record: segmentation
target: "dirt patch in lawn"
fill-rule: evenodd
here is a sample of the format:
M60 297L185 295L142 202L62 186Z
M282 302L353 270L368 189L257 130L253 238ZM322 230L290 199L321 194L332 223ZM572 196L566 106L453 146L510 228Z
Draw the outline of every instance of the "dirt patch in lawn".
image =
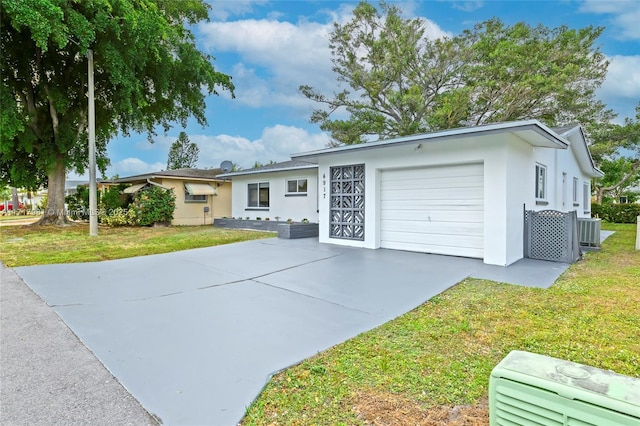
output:
M488 402L486 399L473 406L466 405L433 407L429 409L424 409L417 404L398 395L388 393L360 392L352 400L352 409L360 420L369 425L379 426L398 425L435 426L439 425L460 426L484 426L489 424Z

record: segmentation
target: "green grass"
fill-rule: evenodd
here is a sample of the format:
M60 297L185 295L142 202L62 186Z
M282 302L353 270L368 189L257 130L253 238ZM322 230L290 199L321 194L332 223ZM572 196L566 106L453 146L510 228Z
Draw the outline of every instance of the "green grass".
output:
M170 252L181 250L204 247L256 239L274 237L274 233L216 228L212 226L174 227L121 227L113 228L100 226L98 237L90 237L87 224L77 224L65 227L43 226L1 226L0 231L0 260L8 267L61 263L69 263L99 261Z
M20 215L6 214L4 215L0 214L0 222L7 222L17 220L34 219L40 217L37 215Z
M405 315L303 362L274 376L256 401L247 410L243 425L284 424L377 424L372 417L367 419L358 407L389 406L388 401L401 405L399 412L415 413L417 407L421 414L433 407L481 404L486 401L489 375L494 366L512 350L524 350L578 362L640 378L640 252L635 251L635 225L606 224L606 228L617 232L604 242L602 251L587 253L584 260L571 266L550 289L538 289L497 283L485 280L467 279Z

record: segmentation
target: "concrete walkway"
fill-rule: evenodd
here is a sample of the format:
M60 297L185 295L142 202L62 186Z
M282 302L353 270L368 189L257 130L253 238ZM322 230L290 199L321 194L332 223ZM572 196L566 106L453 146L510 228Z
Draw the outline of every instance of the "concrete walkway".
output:
M61 425L154 425L158 424L105 368L51 309L10 269L4 267L0 264L0 424L16 426Z
M95 263L36 266L16 268L17 273L46 301L83 342L142 405L167 425L233 425L241 419L245 411L273 373L390 320L412 309L469 276L547 288L569 265L526 259L506 268L484 265L481 260L386 250L366 250L319 244L315 239L294 240L268 239L159 255Z

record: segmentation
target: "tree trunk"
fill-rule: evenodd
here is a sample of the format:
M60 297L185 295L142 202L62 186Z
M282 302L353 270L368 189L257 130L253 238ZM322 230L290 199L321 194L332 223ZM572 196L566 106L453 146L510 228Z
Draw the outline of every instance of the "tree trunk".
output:
M48 180L47 203L42 218L35 224L40 225L66 225L70 223L67 218L67 214L64 203L65 193L65 185L66 173L64 157L58 156L55 164L48 174Z

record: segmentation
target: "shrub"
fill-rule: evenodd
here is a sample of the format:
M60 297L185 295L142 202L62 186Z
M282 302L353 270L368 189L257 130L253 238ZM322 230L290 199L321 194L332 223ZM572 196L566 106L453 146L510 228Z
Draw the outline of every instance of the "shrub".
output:
M604 219L604 210L603 208L604 204L592 203L591 206L591 213L592 217Z
M45 210L48 198L48 194L45 194L42 198L40 202L37 206L37 209L41 210Z
M607 222L618 223L636 223L638 215L640 217L640 204L602 204L602 205L593 203L591 209L593 217L599 217Z
M89 220L89 188L79 185L76 190L76 192L65 197L65 202L67 206L70 217L75 220Z
M134 210L137 224L142 225L150 225L157 223L170 222L173 218L175 206L175 195L173 190L166 190L155 186L148 189L140 191L136 195L134 201L130 206L130 209Z
M135 210L131 209L116 208L111 211L107 214L103 215L101 222L113 227L118 226L122 226L135 225L137 222L135 212Z
M107 187L103 193L99 193L100 207L102 209L106 209L107 212L115 211L117 208L123 209L127 208L130 200L128 195L121 193L125 185L121 184L121 185Z

